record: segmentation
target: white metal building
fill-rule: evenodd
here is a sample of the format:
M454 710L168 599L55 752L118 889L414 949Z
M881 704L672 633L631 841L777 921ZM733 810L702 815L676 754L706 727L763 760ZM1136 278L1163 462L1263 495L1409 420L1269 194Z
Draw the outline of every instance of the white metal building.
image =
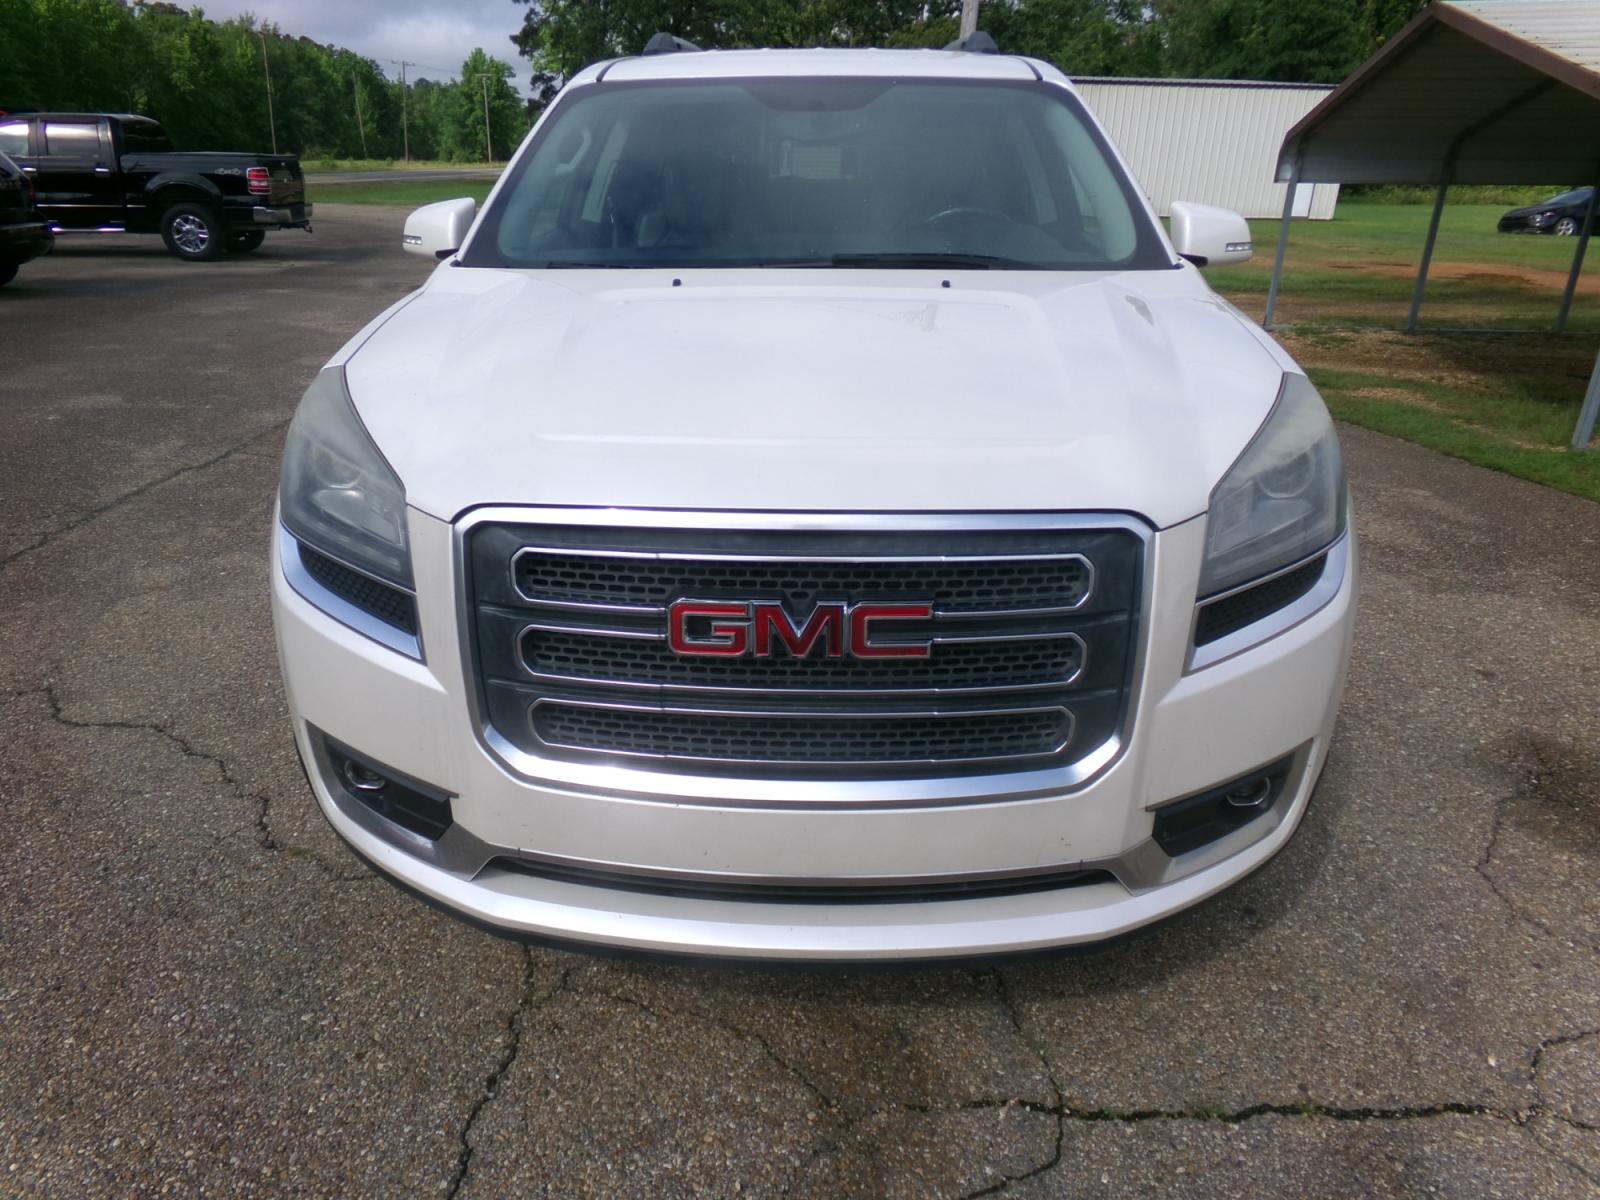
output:
M1332 90L1331 86L1237 81L1104 78L1074 78L1074 84L1125 155L1135 175L1161 216L1167 217L1172 200L1185 200L1231 208L1252 219L1281 216L1287 184L1276 182L1278 151L1287 133ZM1327 220L1334 215L1338 183L1300 184L1295 197L1295 215Z

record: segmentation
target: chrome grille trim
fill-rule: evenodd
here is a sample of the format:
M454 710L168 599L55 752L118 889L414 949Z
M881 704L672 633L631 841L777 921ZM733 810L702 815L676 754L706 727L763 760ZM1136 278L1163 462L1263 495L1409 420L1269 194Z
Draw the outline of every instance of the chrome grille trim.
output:
M958 567L978 563L1076 563L1087 576L1080 597L1070 605L972 609L934 609L933 617L989 618L1019 616L1057 616L1081 610L1095 594L1096 570L1094 563L1081 553L1021 553L964 555L908 554L895 555L729 554L710 551L632 551L603 547L525 545L512 556L509 569L512 588L525 603L540 608L648 616L665 614L668 606L612 603L594 600L555 599L531 593L523 587L519 565L527 555L562 556L624 561L770 565L800 564L834 566L886 565Z
M1082 788L1117 764L1129 744L1148 647L1156 546L1154 530L1141 519L1121 513L983 512L824 513L492 506L468 511L454 523L453 542L460 660L467 676L466 699L483 752L509 773L533 784L645 802L790 809L876 808L1009 801L1061 795ZM751 534L813 535L843 533L892 538L913 535L958 541L964 536L1010 538L1018 545L1055 535L1125 534L1134 538L1124 616L1127 659L1114 733L1074 748L1071 761L1024 764L982 772L870 777L811 772L774 776L680 772L654 766L648 761L589 761L530 752L495 729L476 664L480 640L470 550L477 532L491 525L593 532L618 545L633 531L668 531L705 542L707 536L749 541ZM509 548L497 574L505 594L512 595Z
M540 707L563 707L642 714L651 713L681 717L733 718L824 721L887 720L959 721L963 718L1004 717L1057 713L1066 727L1060 741L1049 753L1059 753L1070 744L1075 722L1071 711L1059 705L948 710L807 710L700 707L585 700L565 697L543 697L535 701L529 714L530 727L538 740L554 749L593 751L593 747L545 741L536 724ZM704 762L721 766L736 765L765 768L773 766L814 767L877 767L919 765L952 765L1038 759L1040 754L965 756L890 759L760 758L699 757L679 754L671 755L609 748L606 753L641 759Z
M771 695L780 690L785 697L893 697L978 695L1057 690L1073 686L1082 676L1087 665L1088 651L1082 637L1071 630L990 637L933 635L926 640L932 644L980 644L1041 639L1073 642L1078 648L1077 664L1070 673L1059 678L1035 682L986 685L880 688L858 687L815 688L695 684L570 675L537 670L529 664L524 642L529 632L546 632L655 641L665 640L665 634L648 631L620 631L534 622L524 625L516 636L514 655L529 679L565 686L673 692L696 694Z

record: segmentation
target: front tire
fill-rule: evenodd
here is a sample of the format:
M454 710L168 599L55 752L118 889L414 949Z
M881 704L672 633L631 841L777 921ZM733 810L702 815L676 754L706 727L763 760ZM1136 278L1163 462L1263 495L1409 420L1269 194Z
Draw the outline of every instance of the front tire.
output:
M1575 218L1569 216L1559 219L1553 228L1553 233L1557 236L1574 236L1578 231L1578 222Z
M187 261L210 261L220 256L224 248L224 238L217 213L207 205L183 201L168 208L161 218L160 228L163 239L169 251L176 256Z
M13 280L16 276L18 272L18 265L11 263L0 263L0 286L4 286Z
M225 243L226 249L232 253L247 253L255 251L264 243L265 231L259 230L247 230L227 234Z

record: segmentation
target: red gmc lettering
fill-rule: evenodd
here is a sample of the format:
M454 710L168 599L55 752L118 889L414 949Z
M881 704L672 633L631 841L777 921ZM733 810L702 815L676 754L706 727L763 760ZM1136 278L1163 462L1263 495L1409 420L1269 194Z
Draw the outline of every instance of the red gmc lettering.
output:
M932 606L928 604L858 604L851 609L849 614L850 648L854 656L864 658L928 658L931 652L931 644L927 641L886 645L873 643L872 626L883 622L901 620L925 620L932 616Z
M757 658L773 657L780 643L787 654L796 658L809 658L820 646L825 657L892 658L928 658L932 652L930 641L883 644L874 640L874 627L891 621L925 621L933 615L931 604L892 604L825 602L818 604L804 621L798 624L779 601L756 601L750 603L678 600L669 607L669 645L679 655L738 657L748 653ZM704 630L690 622L706 622Z
M747 653L749 637L749 608L748 604L687 601L681 600L674 603L669 610L669 645L677 654L738 657ZM689 634L689 622L695 618L710 618L710 630L708 635L696 637Z
M766 601L754 603L754 656L769 657L773 651L772 637L775 633L790 655L799 658L808 657L819 641L824 641L827 657L841 657L844 651L846 605L839 603L819 603L802 626L797 627L781 603Z

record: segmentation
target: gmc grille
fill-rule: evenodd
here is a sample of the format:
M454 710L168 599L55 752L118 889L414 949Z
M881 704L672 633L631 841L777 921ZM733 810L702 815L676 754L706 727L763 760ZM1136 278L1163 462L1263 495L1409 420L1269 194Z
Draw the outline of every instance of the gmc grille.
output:
M483 524L470 530L465 544L479 702L490 726L514 748L538 757L758 778L813 776L874 779L1010 772L1072 765L1115 737L1126 714L1137 632L1142 540L1130 530L750 531ZM682 657L667 641L667 606L683 600L778 601L798 621L822 601L931 603L932 617L897 625L894 638L931 642L927 658L790 657Z

